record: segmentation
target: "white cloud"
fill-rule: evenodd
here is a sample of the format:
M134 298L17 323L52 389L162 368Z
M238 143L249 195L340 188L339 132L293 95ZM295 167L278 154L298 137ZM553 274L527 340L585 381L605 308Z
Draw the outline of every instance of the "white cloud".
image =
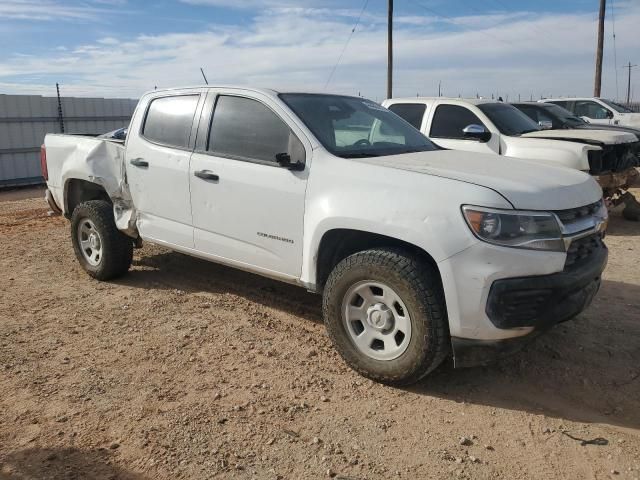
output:
M197 84L201 82L200 67L204 68L210 83L251 85L277 88L322 90L354 23L322 9L289 8L285 10L268 10L254 18L248 26L213 26L201 32L142 35L132 39L106 37L96 42L61 51L54 48L39 55L20 58L12 56L0 58L0 88L4 92L44 93L43 77L60 82L66 95L125 96L135 97L152 88ZM439 80L443 85L444 93L453 96L498 93L504 97L551 95L590 94L592 89L596 24L592 15L546 15L513 14L457 18L462 28L451 27L444 31L422 17L406 17L398 23L395 35L395 95L436 94ZM328 90L354 94L358 92L380 101L385 90L386 26L382 20L366 17L354 35ZM640 21L640 4L627 4L615 17L619 63L637 56L636 26ZM604 95L616 96L610 43L605 50ZM37 84L28 85L27 79L36 79Z
M86 4L72 5L53 0L2 0L0 3L0 18L19 20L42 21L62 20L69 21L80 21L97 20L101 14L106 13L103 9Z

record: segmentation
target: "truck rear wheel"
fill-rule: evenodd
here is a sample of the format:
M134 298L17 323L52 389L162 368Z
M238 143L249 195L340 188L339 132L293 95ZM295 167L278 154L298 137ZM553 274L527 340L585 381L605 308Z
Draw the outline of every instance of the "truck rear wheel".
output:
M362 375L379 382L399 386L415 383L432 371L445 359L449 351L448 323L442 287L437 273L433 267L403 250L379 248L356 253L341 261L330 274L323 293L323 313L328 332L338 352L351 367Z
M85 271L91 276L99 280L109 280L121 276L127 272L132 262L133 248L133 240L121 232L116 228L112 204L103 200L92 200L80 204L74 209L71 220L71 237L77 259Z

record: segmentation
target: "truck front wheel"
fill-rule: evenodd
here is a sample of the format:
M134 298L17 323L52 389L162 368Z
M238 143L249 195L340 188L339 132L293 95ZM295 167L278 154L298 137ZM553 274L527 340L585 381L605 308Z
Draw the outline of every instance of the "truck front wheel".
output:
M404 250L379 248L356 253L342 260L331 273L324 288L323 299L323 313L327 330L338 352L351 367L362 375L379 382L397 386L415 383L432 371L445 359L449 351L448 323L442 287L437 273L432 266Z
M103 200L92 200L80 204L74 209L71 220L71 237L77 259L85 271L91 276L99 280L109 280L121 276L127 272L132 262L133 248L133 240L121 232L116 227L112 205L108 202Z

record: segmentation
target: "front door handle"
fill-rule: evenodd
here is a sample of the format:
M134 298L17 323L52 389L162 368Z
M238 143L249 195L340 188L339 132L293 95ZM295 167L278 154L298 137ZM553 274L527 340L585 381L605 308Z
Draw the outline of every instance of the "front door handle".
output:
M219 176L207 170L202 170L194 172L194 175L199 178L206 180L217 181L219 180Z
M148 167L149 165L149 163L141 158L138 158L130 160L130 164L131 164L137 167Z

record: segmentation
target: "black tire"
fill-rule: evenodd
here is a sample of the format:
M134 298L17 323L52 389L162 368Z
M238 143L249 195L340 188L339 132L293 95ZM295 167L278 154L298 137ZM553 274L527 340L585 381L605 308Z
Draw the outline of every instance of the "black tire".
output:
M323 313L327 331L337 350L349 366L364 376L378 382L395 386L409 385L418 381L434 370L447 356L450 350L450 340L444 295L439 275L434 267L402 249L380 248L356 253L341 261L330 274L323 291ZM358 349L346 328L342 312L343 301L351 286L364 281L382 282L397 292L409 311L412 332L407 349L397 358L390 360L380 360L372 358Z
M103 281L110 280L124 275L131 265L133 253L133 240L118 230L115 223L113 207L109 202L102 200L92 200L80 204L74 209L71 220L71 237L76 257L84 270L92 277ZM90 263L83 252L78 233L80 227L86 220L90 221L98 233L101 247L101 254L94 264Z

